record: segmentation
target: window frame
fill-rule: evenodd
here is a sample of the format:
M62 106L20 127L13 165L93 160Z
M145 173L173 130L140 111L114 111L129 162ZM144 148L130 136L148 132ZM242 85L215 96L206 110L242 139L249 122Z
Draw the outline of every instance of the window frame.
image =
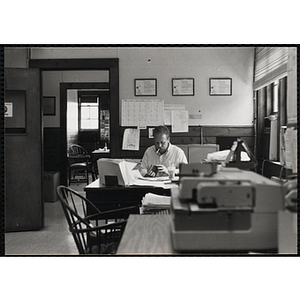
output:
M85 128L83 129L81 125L82 117L81 118L81 113L82 103L80 99L81 99L81 96L79 96L78 99L78 127L79 131L93 131L97 130L100 131L100 98L98 95L97 98L98 116L98 127L96 128L91 128L87 129ZM86 103L93 103L91 102L83 102Z

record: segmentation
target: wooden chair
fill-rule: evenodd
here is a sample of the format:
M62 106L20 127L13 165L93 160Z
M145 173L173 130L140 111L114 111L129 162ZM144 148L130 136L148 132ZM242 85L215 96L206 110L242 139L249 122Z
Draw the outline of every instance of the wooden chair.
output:
M79 254L115 254L119 244L125 228L129 214L134 213L135 207L133 206L109 211L101 212L99 210L94 204L74 190L64 186L60 186L56 189L58 195L71 232L78 250Z
M92 175L92 179L94 182L97 178L98 180L99 175L97 163L97 160L93 160L91 163L90 167L90 171Z
M68 158L69 180L69 185L73 182L76 176L77 175L81 173L83 173L85 177L87 184L89 184L89 173L90 165L89 167L90 161L90 156L88 152L81 146L76 144L72 144L69 149ZM72 180L72 172L73 174L73 181Z

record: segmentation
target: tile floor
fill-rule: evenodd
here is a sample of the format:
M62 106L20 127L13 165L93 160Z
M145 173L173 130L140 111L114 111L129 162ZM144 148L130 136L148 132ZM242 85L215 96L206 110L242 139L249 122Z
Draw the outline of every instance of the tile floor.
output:
M72 236L69 232L67 222L64 215L60 202L57 201L53 203L44 203L45 217L45 225L43 229L36 231L10 232L5 234L5 255L32 255L36 256L43 255L49 255L53 256L60 255L78 255L78 252ZM72 183L70 187L77 191L84 193L83 189L86 183Z

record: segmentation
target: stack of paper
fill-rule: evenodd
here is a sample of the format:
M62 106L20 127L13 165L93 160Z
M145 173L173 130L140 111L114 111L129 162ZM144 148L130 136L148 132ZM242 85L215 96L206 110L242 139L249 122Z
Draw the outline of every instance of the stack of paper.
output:
M209 153L208 152L206 161L209 162L223 162L225 161L227 157L230 152L230 150L221 150L223 151L212 152L214 153ZM248 155L245 151L241 151L241 161L250 161L250 159ZM230 161L232 161L232 157L231 156Z
M135 162L126 161L122 159L121 159L100 158L97 162L97 163L99 174L100 183L104 185L106 184L106 180L105 177L108 176L112 176L117 177L118 183L118 185L123 186L128 186L132 185L140 174L140 172L139 171L135 169L137 163Z
M166 196L158 195L151 193L147 193L142 200L142 211L144 214L151 213L156 213L157 211L164 210L169 210L170 208L171 200L171 196Z

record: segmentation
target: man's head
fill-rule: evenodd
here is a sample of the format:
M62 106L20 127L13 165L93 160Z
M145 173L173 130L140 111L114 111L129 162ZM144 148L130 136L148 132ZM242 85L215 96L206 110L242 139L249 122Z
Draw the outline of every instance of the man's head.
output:
M170 134L168 128L165 126L157 126L153 131L154 140L154 144L157 151L158 149L161 154L165 152L167 149L169 145L170 138Z

